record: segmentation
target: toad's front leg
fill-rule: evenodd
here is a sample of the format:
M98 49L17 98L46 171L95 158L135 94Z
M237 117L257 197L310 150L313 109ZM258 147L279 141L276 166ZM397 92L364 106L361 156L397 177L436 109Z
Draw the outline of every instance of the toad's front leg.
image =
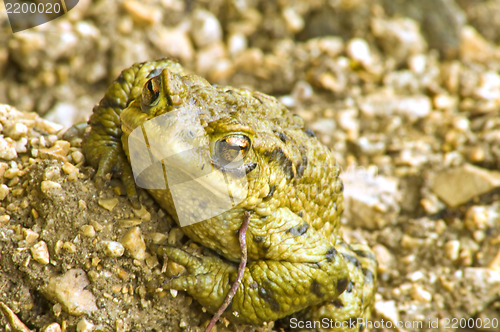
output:
M305 263L271 260L262 260L250 262L245 269L242 281L228 309L231 313L228 318L242 323L257 324L278 319L303 309L311 305L321 303L338 297L346 288L348 284L348 271L342 255L331 251L324 254L324 259L317 262ZM204 256L193 255L181 249L170 247L162 247L161 252L177 263L183 265L187 268L188 274L177 277L167 282L166 287L186 291L211 312L215 312L221 305L235 280L237 272L237 265L212 254Z

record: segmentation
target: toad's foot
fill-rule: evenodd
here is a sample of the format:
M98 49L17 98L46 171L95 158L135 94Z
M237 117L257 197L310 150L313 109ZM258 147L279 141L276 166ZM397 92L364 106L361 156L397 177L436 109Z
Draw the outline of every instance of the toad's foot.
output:
M294 263L285 261L263 260L250 262L245 269L242 281L229 307L233 320L251 324L261 324L266 321L274 320L305 308L312 303L319 304L329 299L336 298L345 290L348 284L348 273L345 261L340 254L333 258L329 258L317 263ZM237 265L212 254L201 256L195 256L181 249L170 247L164 247L159 250L159 254L165 255L173 261L186 267L188 274L169 280L164 287L186 291L211 312L215 312L221 306L237 275Z

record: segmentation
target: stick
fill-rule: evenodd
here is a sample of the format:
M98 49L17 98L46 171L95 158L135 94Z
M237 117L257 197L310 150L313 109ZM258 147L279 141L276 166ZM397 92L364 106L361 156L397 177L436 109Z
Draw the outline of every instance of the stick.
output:
M239 231L239 238L241 253L241 258L237 274L237 277L227 295L224 301L214 315L209 324L206 330L208 332L213 328L218 320L222 314L230 304L242 280L247 261L246 233L248 228L250 218L250 214L247 210L245 213L244 219Z

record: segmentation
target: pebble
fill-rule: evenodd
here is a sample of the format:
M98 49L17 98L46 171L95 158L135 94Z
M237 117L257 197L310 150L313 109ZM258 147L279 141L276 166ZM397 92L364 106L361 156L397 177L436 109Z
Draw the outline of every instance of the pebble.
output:
M149 32L148 36L152 44L162 52L162 54L177 58L184 63L190 63L194 57L194 48L186 29L182 25L172 28L161 26Z
M96 232L93 226L91 225L84 225L80 228L80 232L83 236L87 237L92 238L96 236Z
M151 234L151 238L154 244L163 244L167 241L168 237L169 236L163 233L157 232L155 232Z
M412 55L424 52L426 50L427 46L425 41L419 30L418 23L411 19L407 18L400 18L388 19L374 18L371 24L372 30L379 43L383 48L386 53L394 58L398 64L405 62Z
M112 211L118 203L118 198L109 198L105 199L99 199L98 202L99 206L103 207L104 208L109 211Z
M184 233L181 228L177 227L175 227L171 229L168 234L168 244L172 246L179 245L180 245L181 241L184 236Z
M147 210L145 206L142 205L140 209L134 209L134 214L144 222L149 222L151 219L151 213Z
M497 72L489 71L481 75L479 85L474 92L475 95L480 98L489 101L500 101L500 76Z
M66 155L67 156L70 150L71 144L69 143L70 142L58 140L60 141L56 141L52 147L48 148L39 149L38 153L41 158L44 159L54 159L64 161L67 161Z
M395 265L396 261L395 257L388 248L382 245L378 244L373 247L373 251L377 259L378 263L378 271L381 273L390 272Z
M125 248L124 247L121 243L114 241L100 241L101 245L106 255L110 257L121 257L124 253Z
M47 245L45 241L40 241L34 245L30 249L33 259L41 264L46 265L50 262L50 258L48 249Z
M84 161L84 156L82 152L77 150L77 151L72 152L71 155L72 159L74 163L78 164Z
M489 262L488 268L489 268L499 273L500 273L500 248L497 253L490 263Z
M146 245L139 227L134 227L128 231L122 238L120 242L124 247L132 258L139 260L144 260L146 257Z
M455 207L467 202L477 196L487 193L500 186L500 172L492 171L468 164L465 164L459 167L445 170L436 175L431 185L431 190L450 207Z
M413 299L417 300L422 302L429 303L432 301L432 294L426 290L420 285L416 284L413 284L410 293Z
M68 175L68 180L72 181L76 181L78 178L79 173L79 169L75 166L72 164L68 162L67 162L62 166L62 170Z
M15 123L14 124L5 128L4 132L6 136L12 138L13 140L17 140L27 135L28 131L28 127L23 123Z
M451 261L455 261L459 258L460 250L460 241L456 240L451 240L447 242L446 242L444 246L445 251L447 258L451 260Z
M51 181L56 180L60 178L60 172L61 170L60 165L56 164L57 165L51 165L46 168L43 175L43 180L47 180Z
M380 116L387 117L393 115L398 115L403 116L412 122L414 122L429 115L432 109L432 103L429 97L422 95L414 95L410 97L400 96L396 96L393 91L381 91L369 95L361 99L360 106L361 111L367 116Z
M399 312L396 305L395 301L376 301L374 307L378 314L385 318L389 320L394 324L398 322L399 322Z
M465 225L469 231L473 232L478 230L485 231L489 229L493 229L497 224L500 219L500 205L498 203L491 206L478 205L470 207L465 214Z
M347 45L347 53L351 59L355 60L363 65L363 67L367 68L371 67L371 66L374 61L370 48L369 44L363 39L356 38L349 41Z
M41 331L44 332L61 332L61 326L57 323L52 323L48 325L44 327L43 327Z
M89 284L88 279L84 271L80 269L72 269L59 276L51 277L45 289L45 292L50 299L61 304L62 308L67 312L72 315L78 316L84 314L89 314L97 310L96 301L94 295L88 290L86 290Z
M76 330L78 332L90 332L94 331L94 325L85 318L83 318L77 323Z
M0 201L2 201L6 198L10 191L10 189L7 185L3 184L1 184L0 187Z
M248 46L248 42L246 36L242 33L231 33L228 38L227 47L228 47L228 51L232 58L244 51Z
M24 229L22 230L24 239L28 245L30 245L36 241L39 237L39 234L30 229L26 228L22 228Z
M499 51L488 41L481 36L473 27L469 26L465 26L462 30L461 34L460 53L460 58L466 61L476 61L483 62L488 60L499 56Z
M305 24L304 20L301 15L297 13L297 12L294 8L290 7L286 7L283 11L282 14L283 18L284 18L287 29L290 33L294 34L299 32L303 29Z
M191 20L191 35L195 44L199 48L201 48L214 43L218 43L222 41L222 29L220 24L218 20L215 15L208 11L202 9L198 9L194 11Z
M5 214L0 216L0 226L3 226L9 222L11 218L10 215Z
M15 143L9 138L4 138L3 135L0 135L0 158L3 159L8 160L12 160L17 158L17 153Z
M380 176L375 176L371 174L364 169L349 168L341 173L341 178L344 184L344 206L345 204L344 217L349 221L350 225L372 229L379 229L392 224L396 223L396 218L399 213L399 206L400 196L397 179Z
M122 3L122 7L130 14L135 22L141 25L153 25L161 21L162 16L162 12L153 7L149 7L145 2L133 0L127 0Z
M62 188L60 184L56 182L48 180L44 180L46 181L42 181L41 186L41 190L44 194L48 195L52 191L61 190Z

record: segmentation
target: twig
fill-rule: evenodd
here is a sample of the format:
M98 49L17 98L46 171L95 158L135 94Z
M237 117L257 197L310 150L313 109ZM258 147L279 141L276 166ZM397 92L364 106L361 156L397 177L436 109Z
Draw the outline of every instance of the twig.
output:
M247 261L247 255L246 234L248 227L250 218L250 214L247 210L245 213L244 219L239 231L239 238L241 253L241 258L237 274L237 277L227 295L224 301L214 315L205 331L208 332L213 328L220 317L229 305L234 297L243 277Z

